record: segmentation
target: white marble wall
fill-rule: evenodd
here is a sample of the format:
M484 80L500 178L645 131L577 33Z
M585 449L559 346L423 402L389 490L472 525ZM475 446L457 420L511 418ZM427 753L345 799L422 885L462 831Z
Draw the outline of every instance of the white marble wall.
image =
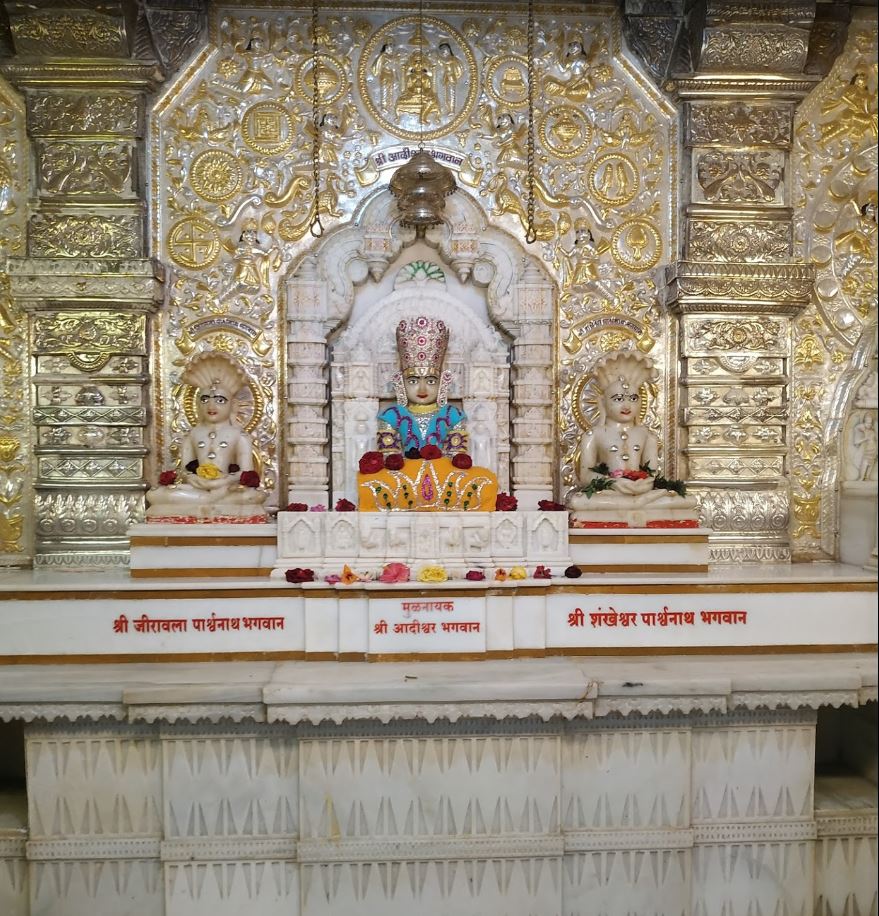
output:
M815 786L815 712L778 710L772 712L562 719L463 719L455 723L358 721L341 725L233 724L33 724L26 731L29 841L0 827L0 912L14 916L292 916L446 916L659 916L841 916L876 913L876 786L860 779L860 794L845 780Z

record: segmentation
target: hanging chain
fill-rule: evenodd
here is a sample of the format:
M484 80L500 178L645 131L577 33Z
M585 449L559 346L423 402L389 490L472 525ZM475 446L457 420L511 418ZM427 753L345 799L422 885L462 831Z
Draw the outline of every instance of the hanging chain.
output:
M423 7L423 0L419 0L418 15L418 35L419 39L418 54L418 75L419 97L419 151L423 150L424 105L424 56Z
M527 41L527 61L528 75L527 94L528 116L526 189L527 193L526 207L527 213L527 221L525 239L526 243L531 244L535 242L537 238L535 227L535 197L534 193L535 179L534 102L534 87L535 77L534 54L534 0L528 0Z
M311 15L311 26L312 48L311 60L312 90L312 176L313 182L314 216L310 225L310 234L316 238L320 237L324 232L321 220L320 181L321 126L318 105L318 0L312 0Z

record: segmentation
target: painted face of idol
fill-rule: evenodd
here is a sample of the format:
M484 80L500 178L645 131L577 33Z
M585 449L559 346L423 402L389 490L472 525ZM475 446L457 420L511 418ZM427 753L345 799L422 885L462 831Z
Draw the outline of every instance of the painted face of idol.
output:
M438 395L439 383L439 377L433 374L421 375L414 373L407 373L404 378L405 388L408 401L411 404L425 406L436 404Z

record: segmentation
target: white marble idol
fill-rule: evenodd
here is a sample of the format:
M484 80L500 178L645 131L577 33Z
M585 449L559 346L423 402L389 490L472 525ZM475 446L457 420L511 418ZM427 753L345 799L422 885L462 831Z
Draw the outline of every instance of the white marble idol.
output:
M601 392L601 420L583 434L581 441L579 471L581 489L569 496L568 505L574 512L574 519L586 521L624 521L636 528L647 521L665 518L677 520L694 515L696 500L672 490L655 486L659 466L659 445L656 436L639 421L640 390L653 376L653 362L638 352L620 351L604 355L594 365L592 371Z
M160 484L147 492L147 519L153 521L264 520L263 505L268 494L258 486L259 480L254 469L252 442L234 419L236 397L247 384L247 378L240 366L225 354L210 352L194 356L182 377L183 383L195 386L198 421L181 442L181 469L173 473L165 472L160 478Z

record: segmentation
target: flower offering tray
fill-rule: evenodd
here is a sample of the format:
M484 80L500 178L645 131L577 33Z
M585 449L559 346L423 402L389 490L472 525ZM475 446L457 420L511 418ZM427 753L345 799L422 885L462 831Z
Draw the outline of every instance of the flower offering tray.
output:
M277 528L275 524L262 523L236 524L211 523L169 524L151 522L133 526L129 531L131 543L130 574L134 578L216 577L266 576L272 571L277 553Z
M572 527L568 533L572 562L585 573L614 572L653 573L684 572L707 572L709 567L709 529L685 526L679 527L655 527L633 528L620 523L616 526ZM590 526L596 523L582 523Z

